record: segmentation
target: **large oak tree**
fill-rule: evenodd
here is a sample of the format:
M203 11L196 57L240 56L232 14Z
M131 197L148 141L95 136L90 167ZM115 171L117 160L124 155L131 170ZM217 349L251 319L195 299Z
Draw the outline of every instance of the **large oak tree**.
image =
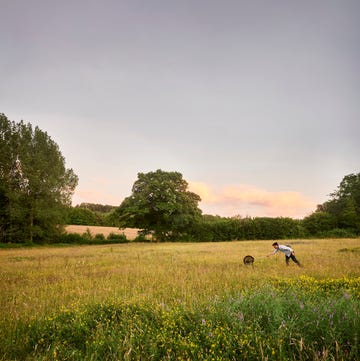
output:
M188 191L188 184L183 178L181 173L177 172L167 172L160 170L154 172L144 173L138 173L138 178L135 182L132 188L132 194L123 201L117 210L121 227L133 227L142 229L145 234L153 233L155 239L160 241L169 240L178 240L190 237L192 228L201 217L201 211L198 207L198 202L202 199L196 194Z

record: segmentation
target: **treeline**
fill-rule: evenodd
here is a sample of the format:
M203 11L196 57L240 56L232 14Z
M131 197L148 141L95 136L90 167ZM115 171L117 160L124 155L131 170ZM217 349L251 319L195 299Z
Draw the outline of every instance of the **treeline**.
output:
M277 239L284 239L301 238L306 236L306 230L301 226L301 221L288 218L277 217L277 218L260 217L250 218L252 217L241 218L237 217L227 218L216 216L204 215L195 228L193 234L194 240L199 241L215 241L238 240L254 240Z
M215 241L238 240L296 239L303 238L351 238L359 236L359 232L352 228L338 228L335 223L332 227L325 226L321 223L312 222L316 216L310 216L301 220L284 217L271 218L267 217L225 218L210 216L203 216L203 218L194 229L194 240L199 241Z
M160 170L146 173L138 173L138 178L134 183L131 196L125 198L119 206L83 203L75 207L71 207L71 199L79 179L72 169L66 169L65 161L58 146L47 133L22 121L18 123L8 120L6 116L0 113L0 243L48 243L71 242L80 242L75 236L71 237L65 233L64 226L68 224L95 226L113 226L121 228L137 228L142 230L137 240L176 241L216 241L270 239L285 239L309 237L356 237L360 235L360 173L345 176L336 191L330 195L330 200L321 205L310 215L301 220L295 220L290 218L246 217L226 217L203 215L197 204L202 200L198 195L188 190L188 184L180 172L168 172ZM91 235L85 235L81 240L92 241ZM107 241L100 236L97 236L99 242Z
M117 207L109 205L105 205L89 203L82 203L74 207L69 208L67 214L67 224L76 225L101 226L118 226L116 219L115 211Z
M331 193L328 201L318 206L312 214L300 220L284 217L271 218L267 217L233 217L229 218L202 214L198 212L194 203L189 205L186 201L194 199L194 195L186 191L186 184L179 173L173 173L158 171L139 175L139 180L134 183L132 196L124 200L122 204L118 207L107 206L102 208L98 205L84 204L69 210L68 224L96 225L143 228L141 235L152 235L155 240L178 241L219 241L269 239L322 238L356 237L360 235L360 173L345 176L335 192ZM160 227L161 237L156 237L156 227ZM187 209L192 210L186 214ZM126 219L122 223L121 218Z
M247 217L243 218L239 217L224 217L209 215L203 215L200 219L184 237L178 237L173 239L169 238L170 241L211 241L216 242L234 240L255 240L278 239L321 238L357 237L360 233L352 227L350 228L336 222L334 217L328 215L322 211L318 211L303 219L294 219L287 217ZM95 226L104 226L119 227L116 215L116 207L112 206L110 211L106 212L100 212L92 211L88 205L84 208L84 204L69 209L68 218L68 224ZM90 239L88 234L83 234L83 240L86 244ZM145 238L140 231L137 241L145 241ZM101 241L101 235L96 235L93 240ZM81 239L72 239L78 243ZM331 218L332 222L327 221ZM152 239L148 237L147 240Z

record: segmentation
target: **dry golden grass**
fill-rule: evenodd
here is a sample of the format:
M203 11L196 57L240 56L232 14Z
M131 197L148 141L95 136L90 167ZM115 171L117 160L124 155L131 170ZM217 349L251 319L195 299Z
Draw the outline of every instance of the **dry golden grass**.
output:
M83 234L89 231L93 237L97 234L103 234L106 238L110 233L117 234L124 234L127 238L129 240L134 240L137 236L138 229L130 228L121 229L121 230L117 227L90 226L76 225L69 225L65 227L65 229L67 233L72 233Z
M44 316L61 308L96 302L114 301L133 302L144 302L153 304L179 302L192 304L240 292L245 288L259 284L275 278L297 278L304 275L320 279L325 278L358 277L360 273L360 253L351 251L360 247L359 239L302 240L286 241L291 243L304 267L299 269L293 262L286 268L283 254L265 258L266 254L272 251L271 241L244 241L213 243L133 243L112 245L90 246L44 247L0 250L0 306L1 310L0 329L10 327L13 320L27 320ZM253 266L246 266L242 263L243 257L249 254L256 258Z

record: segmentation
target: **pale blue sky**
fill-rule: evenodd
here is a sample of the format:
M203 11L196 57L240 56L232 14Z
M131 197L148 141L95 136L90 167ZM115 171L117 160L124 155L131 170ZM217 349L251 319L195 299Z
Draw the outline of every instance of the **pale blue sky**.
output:
M360 60L360 2L327 0L311 1L240 1L201 1L41 0L0 0L0 110L11 120L25 120L47 132L59 146L69 168L73 168L80 179L73 201L119 205L129 193L138 173L160 169L180 172L202 199L199 207L206 213L223 215L278 216L304 217L329 198L345 175L360 172Z

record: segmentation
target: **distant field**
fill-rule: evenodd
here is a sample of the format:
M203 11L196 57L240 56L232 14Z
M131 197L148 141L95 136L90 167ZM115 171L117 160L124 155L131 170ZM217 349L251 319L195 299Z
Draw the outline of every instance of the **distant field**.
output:
M128 240L132 240L136 238L137 236L138 229L129 228L121 229L121 230L117 227L113 227L93 226L73 225L69 225L67 226L66 227L66 232L69 233L73 233L82 234L88 231L94 236L97 234L103 234L106 238L110 233L117 234L124 234L127 238Z
M266 254L272 251L271 241L245 241L210 243L131 243L95 246L41 247L0 250L0 360L187 360L229 360L248 359L257 360L342 359L357 360L360 301L360 239L323 239L283 241L291 244L304 267L300 268L293 263L286 267L283 254L265 258ZM115 228L69 226L68 231L86 232L87 227L93 233L122 232ZM245 266L242 261L247 254L255 258L254 266Z

